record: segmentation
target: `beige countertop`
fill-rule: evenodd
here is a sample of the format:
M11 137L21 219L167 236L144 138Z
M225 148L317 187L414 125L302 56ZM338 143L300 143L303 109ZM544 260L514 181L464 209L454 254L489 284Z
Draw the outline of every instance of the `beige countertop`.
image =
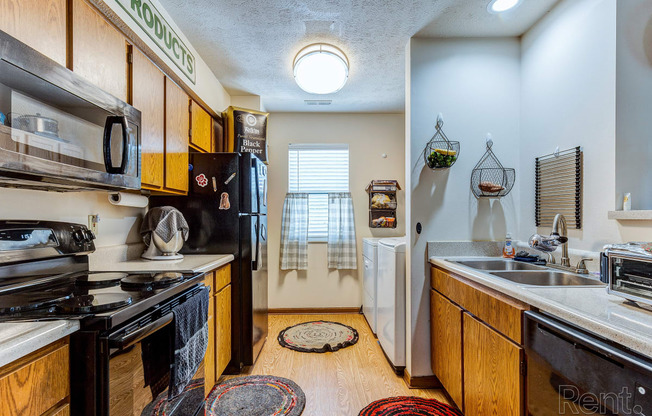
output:
M43 347L52 343L78 330L79 328L79 322L75 320L58 320L54 321L32 322L0 323L0 367L4 366Z
M503 293L568 322L652 358L652 312L625 303L624 299L607 293L605 287L537 287L520 285L453 262L456 257L430 257L430 263L442 267L468 279Z
M234 255L185 255L183 259L166 261L159 261L147 260L140 258L130 260L112 261L103 262L100 258L92 262L91 267L91 271L112 271L135 272L164 272L171 271L187 273L202 273L210 271L234 261Z

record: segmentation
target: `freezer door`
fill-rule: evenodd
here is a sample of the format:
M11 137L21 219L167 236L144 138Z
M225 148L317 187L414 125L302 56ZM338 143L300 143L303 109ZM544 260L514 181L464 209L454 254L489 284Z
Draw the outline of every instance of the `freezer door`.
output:
M258 213L263 214L267 214L267 167L261 160L257 158L253 158L253 161L255 170L256 178L255 182L257 187L257 205Z

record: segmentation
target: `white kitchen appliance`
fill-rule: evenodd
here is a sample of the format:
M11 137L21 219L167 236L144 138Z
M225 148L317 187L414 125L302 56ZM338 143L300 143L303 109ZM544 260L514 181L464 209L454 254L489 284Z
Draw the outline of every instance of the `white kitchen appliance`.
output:
M405 280L406 274L406 264L405 260L406 244L406 237L380 239L378 243L377 313L377 334L380 345L395 371L400 374L404 369L406 364L406 327L405 323L406 317L406 284Z
M363 238L363 261L364 265L363 274L363 313L373 333L377 334L377 284L378 258L377 254L378 250L378 242L381 238Z

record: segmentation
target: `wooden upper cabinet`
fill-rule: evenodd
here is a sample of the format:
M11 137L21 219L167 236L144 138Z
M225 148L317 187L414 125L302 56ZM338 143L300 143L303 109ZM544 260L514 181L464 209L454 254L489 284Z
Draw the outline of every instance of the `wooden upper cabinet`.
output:
M434 290L431 290L431 356L432 370L459 408L463 408L462 333L462 322L463 310Z
M165 75L141 52L133 47L132 54L132 75L131 79L132 105L141 111L141 152L142 168L141 179L142 187L146 189L159 190L163 188L164 182L165 121Z
M67 30L67 11L66 6L67 0L0 0L0 29L24 43L37 50L63 66L67 65L67 42L66 38Z
M165 101L165 188L173 191L186 193L188 190L188 156L189 134L189 114L188 110L189 102L189 97L184 91L168 78L166 78Z
M523 349L470 315L464 312L463 319L464 384L464 410L466 415L481 416L499 415L510 416L522 416L524 407L523 392L523 378L521 374L521 363L523 359Z
M198 150L206 152L211 152L213 148L212 143L212 118L208 112L203 109L200 105L193 100L191 103L191 126L190 145Z
M83 0L72 0L72 70L109 93L126 102L127 98L128 71L127 66L127 43L126 38L89 4Z

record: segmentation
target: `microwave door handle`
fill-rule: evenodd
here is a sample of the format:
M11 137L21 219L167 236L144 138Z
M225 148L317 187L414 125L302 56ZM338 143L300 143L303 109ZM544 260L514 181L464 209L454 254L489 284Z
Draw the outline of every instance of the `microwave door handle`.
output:
M126 117L122 116L108 116L106 120L103 139L104 162L107 173L114 174L124 174L128 163L128 129ZM123 151L122 156L121 165L117 167L113 166L111 153L112 135L112 127L116 124L120 124L122 128Z
M170 312L157 320L129 334L122 337L116 338L109 337L109 348L125 349L135 344L150 335L171 323L174 316L172 312Z

